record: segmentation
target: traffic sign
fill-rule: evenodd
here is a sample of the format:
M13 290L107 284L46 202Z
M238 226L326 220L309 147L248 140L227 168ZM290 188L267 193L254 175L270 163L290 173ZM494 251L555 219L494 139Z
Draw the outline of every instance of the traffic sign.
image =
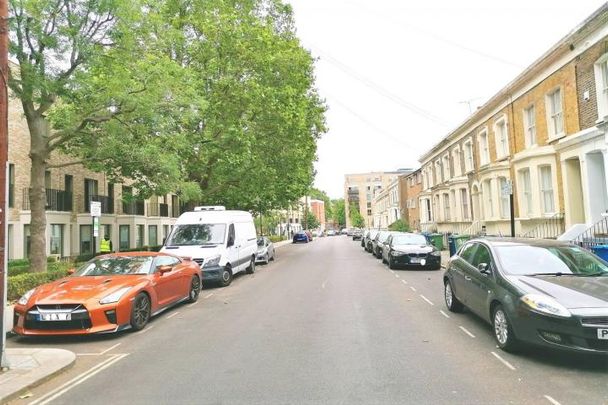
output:
M101 215L101 202L95 201L91 201L90 204L90 213L92 217L100 217Z

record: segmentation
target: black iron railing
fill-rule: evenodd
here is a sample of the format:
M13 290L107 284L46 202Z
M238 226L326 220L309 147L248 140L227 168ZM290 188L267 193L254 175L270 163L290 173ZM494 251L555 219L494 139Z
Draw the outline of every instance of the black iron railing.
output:
M72 193L61 190L51 189L46 189L46 207L45 207L47 211L52 211L71 212L73 207L73 197ZM22 204L23 210L30 210L30 201L29 197L30 189L28 188L24 188L22 196Z
M559 212L561 213L557 213L551 217L546 219L535 227L527 232L521 235L521 237L528 238L555 239L565 232L564 212Z
M608 217L605 217L600 220L590 227L576 238L571 241L578 245L587 249L591 250L595 247L601 245L608 245Z
M188 204L181 202L177 205L172 205L171 208L171 217L176 218L178 217L185 212L189 211Z
M141 215L141 216L145 215L145 206L144 201L133 201L129 202L123 202L123 210L123 214L128 215Z
M90 211L90 202L101 202L101 214L114 214L114 199L108 196L100 195L91 195L85 202L84 212L89 213Z
M164 203L160 203L159 206L159 213L161 217L169 217L169 208L168 204Z

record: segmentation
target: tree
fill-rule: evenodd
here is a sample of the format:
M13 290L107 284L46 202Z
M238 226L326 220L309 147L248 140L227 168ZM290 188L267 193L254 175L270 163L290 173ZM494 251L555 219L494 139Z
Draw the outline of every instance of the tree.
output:
M306 229L315 229L319 227L320 223L316 217L312 212L308 211L305 218L306 222Z
M302 48L295 35L291 8L276 0L254 0L237 2L225 0L175 0L158 7L162 14L156 29L177 39L167 44L166 54L190 72L194 91L192 104L201 108L179 127L187 140L181 152L188 179L200 185L205 204L217 204L264 213L272 209L283 208L307 193L314 178L313 163L316 151L316 141L325 130L324 116L325 108L314 87L313 60L308 52Z
M10 72L9 85L12 93L20 100L28 126L30 136L31 182L30 188L32 269L37 272L46 270L45 171L50 168L81 164L94 170L105 170L111 179L131 178L142 195L165 192L180 185L182 167L176 153L170 153L175 140L163 118L173 116L167 112L172 105L171 94L180 92L172 88L176 83L182 85L181 68L173 60L154 50L154 38L149 35L147 22L151 12L142 2L134 0L10 0L11 55L19 66ZM48 161L55 150L74 156L73 160L51 166ZM185 185L187 192L196 194L196 187Z
M339 227L343 227L346 225L345 206L344 199L337 199L332 201L333 213L333 217L332 217L335 223L337 223Z
M365 225L365 221L363 217L360 213L356 205L352 203L349 209L349 214L352 226L358 228L363 228Z
M408 223L402 219L399 219L394 222L388 226L388 229L392 231L407 232L411 231Z

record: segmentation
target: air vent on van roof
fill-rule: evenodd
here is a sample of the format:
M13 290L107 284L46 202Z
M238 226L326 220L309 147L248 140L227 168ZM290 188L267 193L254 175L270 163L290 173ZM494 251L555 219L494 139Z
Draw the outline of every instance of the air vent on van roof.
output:
M225 206L198 206L194 208L194 211L225 211Z

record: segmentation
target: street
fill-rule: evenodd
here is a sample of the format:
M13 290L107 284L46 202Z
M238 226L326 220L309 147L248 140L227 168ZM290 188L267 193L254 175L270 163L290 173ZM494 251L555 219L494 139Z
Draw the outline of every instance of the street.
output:
M75 366L60 376L32 390L32 396L13 402L43 404L171 403L251 404L256 403L421 403L608 404L608 359L532 349L513 355L497 349L490 327L470 313L456 314L448 312L443 301L442 271L391 270L345 235L315 239L312 243L284 246L277 251L277 259L266 266L258 266L255 274L236 277L229 288L204 288L197 303L177 306L155 317L143 331L101 337L9 339L8 347L58 347L74 351L78 356Z

